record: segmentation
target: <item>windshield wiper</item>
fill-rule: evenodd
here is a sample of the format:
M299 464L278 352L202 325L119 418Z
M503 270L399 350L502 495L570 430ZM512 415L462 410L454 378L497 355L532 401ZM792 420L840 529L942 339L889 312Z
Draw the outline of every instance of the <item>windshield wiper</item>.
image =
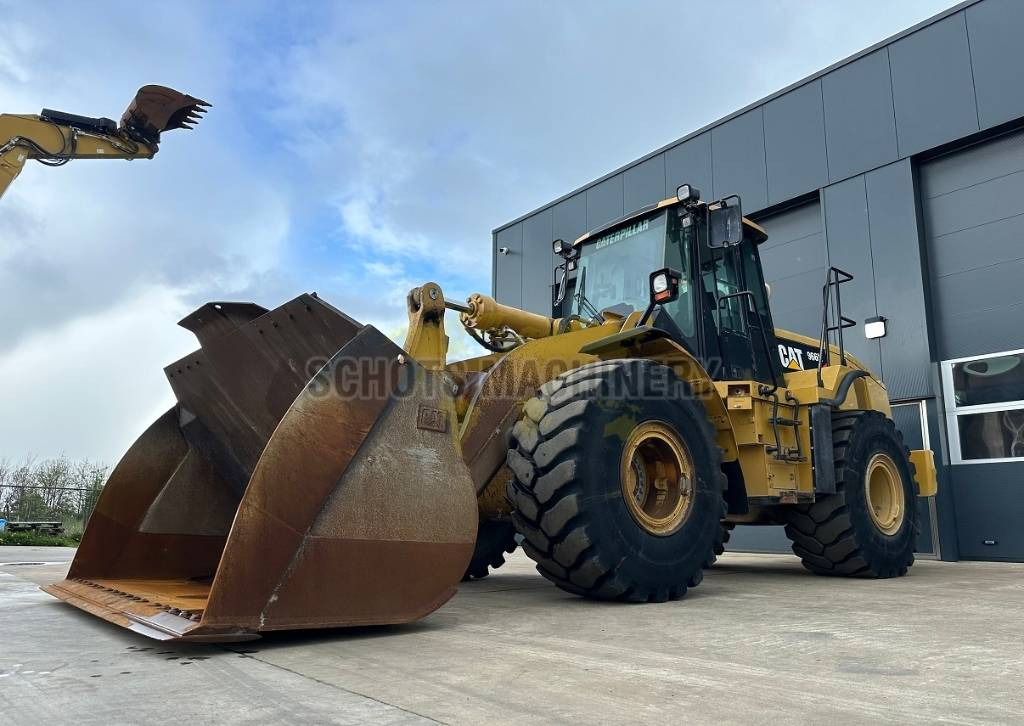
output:
M585 296L585 288L587 268L584 266L580 274L578 291L575 297L580 312L590 315L594 322L599 323L603 320L601 313Z

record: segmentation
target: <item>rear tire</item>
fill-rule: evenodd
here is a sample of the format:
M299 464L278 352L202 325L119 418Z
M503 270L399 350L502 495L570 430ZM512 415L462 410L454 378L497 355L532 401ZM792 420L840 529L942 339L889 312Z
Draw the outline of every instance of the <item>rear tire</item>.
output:
M731 531L735 528L735 524L731 522L722 522L722 539L720 545L716 546L715 551L716 557L724 554L726 544L728 544L731 538Z
M878 411L834 412L832 420L837 493L820 497L813 504L785 507L786 531L795 552L809 571L822 575L886 578L905 575L912 564L916 532L916 489L908 451L893 423Z
M487 577L491 569L497 569L505 563L505 554L512 554L517 547L515 526L509 521L494 521L481 518L479 522L476 543L472 558L462 579L464 581Z
M507 462L515 475L507 487L515 526L524 539L522 547L542 575L567 592L595 599L660 602L681 597L699 582L722 546L726 480L713 428L701 402L670 368L649 360L628 359L596 362L566 373L542 386L537 396L526 403L522 419L515 426Z

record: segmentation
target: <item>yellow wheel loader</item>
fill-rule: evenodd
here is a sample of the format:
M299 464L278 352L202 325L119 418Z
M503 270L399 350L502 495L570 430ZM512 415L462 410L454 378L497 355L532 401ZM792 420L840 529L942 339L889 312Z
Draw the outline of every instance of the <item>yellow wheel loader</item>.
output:
M239 641L273 630L408 622L427 614L451 598L462 578L483 576L520 542L540 573L564 590L591 598L653 602L678 598L701 581L735 525L784 524L797 554L814 574L872 577L903 576L913 561L916 496L934 496L937 480L930 450L907 451L892 421L885 386L844 349L840 286L850 276L833 267L823 287L821 336L817 340L774 328L758 252L766 232L743 216L737 196L706 203L686 184L671 198L585 235L571 244L553 241L560 262L553 304L566 312L556 319L506 306L478 293L463 303L446 299L439 285L427 282L408 294L409 333L402 347L308 293L270 311L252 303L209 302L179 323L197 336L201 348L164 369L178 402L143 433L111 473L66 580L45 587L53 596L153 639ZM463 327L488 351L480 357L448 363L444 311L457 310Z

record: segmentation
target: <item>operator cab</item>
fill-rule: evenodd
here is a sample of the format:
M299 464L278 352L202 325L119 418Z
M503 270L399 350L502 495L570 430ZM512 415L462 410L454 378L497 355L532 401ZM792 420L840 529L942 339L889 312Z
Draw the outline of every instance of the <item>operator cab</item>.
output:
M652 272L666 267L679 273L678 297L654 309L647 324L662 330L699 359L714 380L755 380L772 386L784 383L774 356L777 346L757 246L767 238L763 229L742 217L740 199L734 196L708 204L700 201L698 190L684 184L673 198L580 237L571 247L556 241L555 252L563 256L562 281L555 284L555 305L569 305L568 314L587 320L600 320L605 312L623 316L646 309L651 298ZM567 272L576 269L575 287L570 298L567 294Z

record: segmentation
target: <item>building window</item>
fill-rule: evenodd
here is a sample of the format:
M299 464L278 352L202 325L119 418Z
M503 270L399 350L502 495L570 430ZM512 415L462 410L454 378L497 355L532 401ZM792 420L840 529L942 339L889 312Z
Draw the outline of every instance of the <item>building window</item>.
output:
M959 464L1000 461L1024 461L1024 350L1006 352L942 362L942 374L952 463Z

